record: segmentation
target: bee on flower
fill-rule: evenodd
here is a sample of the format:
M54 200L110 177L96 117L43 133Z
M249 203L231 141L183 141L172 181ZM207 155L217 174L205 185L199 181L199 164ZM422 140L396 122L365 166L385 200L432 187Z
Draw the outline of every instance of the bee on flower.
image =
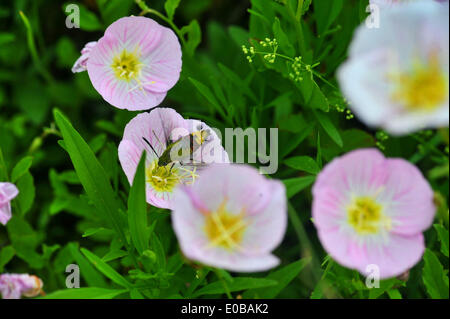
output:
M182 62L181 58L182 54L179 42L173 31L160 25L150 18L130 16L122 18L114 22L107 28L103 37L96 42L89 42L81 52L82 56L76 61L72 71L79 72L86 70L94 87L107 102L120 109L137 110L145 110L155 107L161 103L170 89L176 84L180 75Z
M130 184L133 182L135 173L142 153L146 152L146 164L147 203L162 208L171 208L174 188L180 184L191 184L195 183L202 169L207 165L213 163L229 163L228 155L221 145L220 139L216 133L205 124L197 120L189 120L185 119L173 109L167 108L156 108L150 112L139 114L127 124L122 141L119 146L119 159Z
M380 28L367 28L364 24L357 29L350 48L348 60L339 68L337 76L342 90L354 114L368 126L380 128L393 135L402 135L429 128L448 127L449 119L449 5L431 1L418 1L395 6L380 13Z
M214 164L204 170L200 180L192 186L179 186L175 192L172 213L172 223L182 251L187 258L211 266L239 272L251 272L268 270L278 265L280 261L271 252L280 244L285 234L287 223L287 205L284 185L280 181L270 180L259 174L257 170L249 166L233 164L227 165Z
M423 232L432 225L436 209L433 200L434 195L430 186L419 170L404 159L386 158L376 149L362 149L354 151L334 160L326 166L318 176L313 188L313 197L312 216L322 245L332 258L345 267L357 270L365 275L369 274L366 268L370 265L378 265L381 279L398 276L413 267L421 258L425 250Z

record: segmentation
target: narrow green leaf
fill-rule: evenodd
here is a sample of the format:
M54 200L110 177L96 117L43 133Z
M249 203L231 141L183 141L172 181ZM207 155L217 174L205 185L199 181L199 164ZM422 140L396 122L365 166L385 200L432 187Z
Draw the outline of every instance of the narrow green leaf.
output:
M186 49L189 55L194 55L196 49L201 42L202 35L200 26L197 20L195 20L195 19L191 21L189 25L182 28L181 30L182 34L183 34L187 33L188 39L186 43Z
M295 156L297 157L292 157L285 160L284 163L288 166L294 169L307 172L311 174L317 174L320 170L320 169L315 160L310 157L306 156Z
M127 292L127 290L103 289L105 288L88 287L90 288L77 288L61 290L50 293L41 299L112 299L119 295Z
M128 202L128 220L132 242L140 255L147 249L148 249L149 233L147 226L147 209L145 183L145 173L146 153L144 152L139 163L130 191Z
M423 270L423 281L427 289L428 294L434 299L449 299L449 279L447 275L445 275L443 267L438 258L432 251L427 248L425 251L424 258L425 264Z
M117 284L124 287L128 288L132 286L131 285L126 279L110 266L106 263L100 258L86 249L81 247L81 251L92 264L101 272L107 277Z
M402 299L402 296L398 289L394 289L387 291L388 294L390 299Z
M98 161L94 154L87 144L80 135L69 122L58 110L54 110L54 115L55 119L64 139L64 143L74 166L76 172L86 192L90 199L106 221L110 224L120 237L125 245L127 242L124 232L124 226L125 224L120 215L118 202L105 171Z
M291 281L295 279L298 275L311 260L311 258L303 258L284 267L278 270L271 272L265 279L275 280L279 283L277 285L268 289L263 288L247 290L242 297L247 298L270 299L275 298Z
M78 244L76 243L69 243L67 246L70 252L76 263L80 269L80 274L84 279L89 286L100 287L106 287L108 286L106 282L99 272L92 266L89 262L79 251Z
M280 20L276 17L274 22L273 25L273 32L281 48L284 52L290 56L294 56L295 54L295 50L289 39L284 31L283 31Z
M213 93L207 86L200 82L190 77L189 79L191 82L203 97L219 112L222 117L226 118L226 116L222 108Z
M328 115L322 112L314 112L314 113L320 124L326 132L338 146L343 147L343 141L341 137L339 132L333 124L329 118Z
M15 253L15 251L13 247L11 246L7 246L0 249L0 273L2 273L4 269L4 266L14 257Z
M20 178L30 170L28 169L32 166L33 157L29 156L27 156L20 160L13 169L11 176L11 182L15 184L18 180Z
M447 257L449 257L449 231L443 226L439 224L435 224L434 227L436 230L438 234L439 239L441 243L441 252Z
M179 5L181 0L167 0L164 5L167 15L170 20L173 20L174 15L176 10Z
M35 190L34 179L31 174L27 172L16 182L17 187L19 191L19 195L17 197L17 201L21 210L22 216L26 213L31 209L34 202L35 196Z
M281 181L285 184L286 188L287 196L289 199L291 198L312 184L315 180L315 176L304 176L306 177L301 177L288 179Z
M267 287L272 287L277 285L277 281L268 279L258 278L238 277L233 279L233 283L227 283L228 285L229 292L241 291L243 290L260 288ZM222 282L218 281L207 285L203 287L194 293L192 297L194 298L199 296L206 295L221 294L225 293L225 289Z

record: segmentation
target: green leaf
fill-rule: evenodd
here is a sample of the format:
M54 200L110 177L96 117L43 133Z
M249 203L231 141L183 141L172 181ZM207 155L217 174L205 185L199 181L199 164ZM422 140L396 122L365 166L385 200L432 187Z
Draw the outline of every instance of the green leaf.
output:
M388 294L390 299L402 299L402 296L398 289L394 289L387 291Z
M425 263L423 270L423 281L427 289L428 294L434 299L449 299L449 278L445 274L443 267L438 258L432 251L426 248L424 255L424 259Z
M226 116L223 110L212 91L205 85L202 83L190 77L188 78L191 82L199 92L213 107L225 118Z
M182 28L181 31L182 35L187 33L188 39L186 43L186 50L189 55L193 56L195 52L196 49L201 42L202 35L200 26L197 20L192 20L189 25Z
M112 299L119 295L127 292L127 290L120 290L99 288L93 287L88 288L75 288L56 291L45 296L41 299Z
M176 10L179 5L181 0L167 0L164 5L167 15L170 20L173 20L174 15Z
M20 178L30 170L28 169L32 166L33 157L29 156L27 156L20 160L13 169L11 176L11 182L15 184L18 180Z
M287 197L290 199L291 198L312 184L315 180L315 176L304 176L306 177L301 177L288 179L281 181L285 184L286 188Z
M438 234L439 239L441 243L441 251L444 256L449 257L449 231L443 226L439 224L435 224L434 227L436 230Z
M257 98L250 88L249 87L235 72L224 65L220 63L218 65L219 68L228 80L234 84L242 93L246 95L250 98L256 103L257 103Z
M84 248L81 248L81 251L92 264L101 272L107 277L117 284L124 287L129 288L131 287L131 285L126 279L110 266L106 263L100 258L88 250Z
M35 231L33 229L28 222L18 215L13 215L13 216L6 226L8 231L9 237L18 257L27 262L29 266L35 269L39 269L43 267L43 259L36 251L37 246L41 243L41 238L39 234Z
M310 157L306 156L295 156L297 157L292 157L285 160L284 163L288 166L294 169L307 172L311 174L315 174L319 173L320 169L318 165L315 160Z
M71 243L67 246L76 263L80 268L80 273L81 275L89 286L102 287L107 287L107 283L101 275L89 262L79 251L78 244L76 243Z
M68 16L74 13L74 11L68 10L67 6L71 4L73 4L77 5L79 9L80 27L82 30L89 31L98 31L103 29L103 25L95 14L87 9L83 4L77 3L67 3L63 5L63 9L64 13Z
M320 124L326 132L338 146L343 147L343 141L341 137L339 132L333 124L327 114L322 112L314 112L314 113Z
M11 246L7 246L0 249L0 273L2 273L4 269L4 266L14 257L15 253L15 251L13 247Z
M273 24L273 32L282 50L283 51L290 56L294 56L296 52L293 46L290 42L289 39L283 30L281 26L280 20L279 20L277 16Z
M88 196L102 216L112 227L117 233L124 244L128 244L124 232L124 226L125 224L120 215L118 202L105 171L98 161L94 154L88 145L65 117L57 110L54 110L54 115L55 119L64 139L65 148L68 152L74 166L76 172Z
M22 215L22 216L30 210L33 204L35 197L35 189L34 180L33 176L29 173L25 173L17 182L16 184L19 191L17 198Z
M245 300L245 298L272 299L276 297L291 281L295 279L304 268L311 260L311 258L303 258L284 267L278 270L271 272L265 279L275 280L279 283L277 285L268 289L261 288L257 289L252 289L245 292L243 296Z
M227 283L229 292L241 291L243 290L260 288L267 287L272 287L277 285L277 281L268 279L258 278L238 277L233 279L233 283ZM198 290L193 294L193 298L204 295L222 294L226 292L222 282L218 281L207 285Z
M147 208L145 184L145 172L146 154L144 151L137 168L131 188L128 200L128 220L132 242L140 255L148 248L149 235L150 233L147 227Z
M281 158L283 158L288 155L295 149L310 135L314 128L314 124L310 123L307 127L304 128L300 134L296 134L293 138L290 139L282 149L281 154Z
M319 36L323 36L324 33L329 29L332 24L336 19L340 13L343 7L343 0L321 0L321 3L319 4L315 1L314 9L316 18L318 33Z

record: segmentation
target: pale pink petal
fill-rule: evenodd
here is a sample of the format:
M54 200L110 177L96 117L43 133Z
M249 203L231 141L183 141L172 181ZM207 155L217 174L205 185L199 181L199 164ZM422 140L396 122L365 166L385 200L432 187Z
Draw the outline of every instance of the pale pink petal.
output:
M171 30L158 24L154 20L144 17L136 17L132 16L119 19L108 27L104 35L90 53L87 65L88 73L93 85L106 101L116 107L131 110L145 110L159 105L165 97L167 93L178 81L181 70L181 48L177 38ZM136 56L140 66L134 76L128 79L117 77L112 67L114 58L120 55L124 50Z
M73 73L77 73L82 72L87 70L87 62L90 56L90 53L92 49L97 44L96 40L91 42L87 43L83 49L81 50L81 54L82 54L77 60L71 70Z
M387 206L386 211L392 219L392 232L404 235L414 235L424 231L430 227L433 221L436 209L433 200L434 194L429 184L418 169L413 165L402 159L389 159L387 169L389 172L383 191L379 198L382 203Z

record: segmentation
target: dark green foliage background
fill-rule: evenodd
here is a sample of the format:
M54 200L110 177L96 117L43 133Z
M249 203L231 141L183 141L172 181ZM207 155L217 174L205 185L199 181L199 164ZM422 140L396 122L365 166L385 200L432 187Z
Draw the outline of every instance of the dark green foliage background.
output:
M53 0L1 1L0 9L0 181L12 181L18 185L21 194L13 203L13 218L6 227L0 226L0 272L33 273L42 278L50 298L182 298L191 297L342 298L448 298L448 130L427 131L400 138L394 138L366 128L350 114L333 75L343 61L355 29L366 17L367 0L238 0L181 0L176 11L171 10L178 1L148 0L147 6L165 15L175 12L174 22L186 42L183 49L183 68L180 80L160 106L174 108L186 118L197 118L223 131L225 127L279 127L279 170L273 177L284 181L289 195L289 227L283 243L275 252L282 259L282 265L271 272L255 274L235 274L194 264L183 258L170 225L170 212L143 205L141 188L131 190L117 160L117 149L125 124L138 113L115 109L106 103L93 88L86 73L72 74L70 70L85 43L99 39L107 26L120 17L139 14L142 10L134 0L80 0L81 29L65 28L65 2ZM427 250L423 260L410 271L409 280L390 279L382 282L379 289L366 289L363 277L356 272L341 267L327 257L318 241L312 221L310 187L321 167L335 157L354 149L379 146L387 156L402 157L418 165L436 192L438 211L434 227L426 232ZM291 64L288 59L277 57L274 63L268 63L262 55L256 55L250 64L242 50L242 45L265 51L258 41L276 38L279 44L278 52L291 58L302 56L303 65L313 65L314 74L302 68L303 82L290 80ZM73 262L81 267L82 289L65 290L66 266ZM99 191L108 201L104 208L89 191ZM97 176L86 176L78 170L88 166L96 168ZM168 23L152 13L146 14L163 25ZM76 145L81 148L80 154L75 154Z

